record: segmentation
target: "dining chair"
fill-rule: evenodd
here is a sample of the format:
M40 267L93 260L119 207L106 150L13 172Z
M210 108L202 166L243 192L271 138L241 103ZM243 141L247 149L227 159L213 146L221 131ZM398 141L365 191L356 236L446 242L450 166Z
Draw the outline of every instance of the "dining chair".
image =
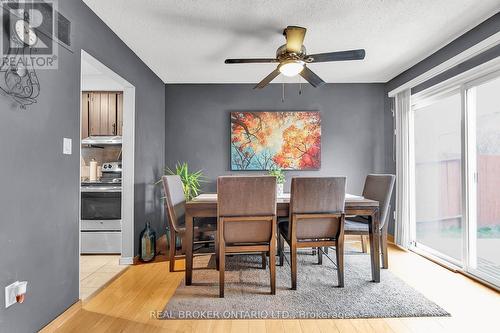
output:
M176 244L177 236L180 237L183 254L185 245L183 241L183 237L186 231L185 224L185 204L186 202L181 178L177 175L162 176L165 198L164 203L168 219L170 234L169 263L169 271L173 273L175 265L175 260L181 258L181 256L176 256ZM196 219L194 229L195 241L193 241L193 245L199 244L216 243L216 227L215 223L197 223ZM208 235L209 240L204 240L200 239L202 235L206 236Z
M267 252L269 254L270 282L272 295L276 294L276 270L275 266L276 244L276 176L248 176L244 177L230 176L223 176L218 178L217 184L218 202L218 232L217 236L219 259L219 296L224 298L224 282L226 254L245 253L261 253L265 261Z
M292 178L290 203L288 220L282 220L279 224L279 241L278 248L280 265L283 265L284 255L284 240L290 245L291 286L293 290L297 290L297 250L301 248L313 248L318 250L318 263L321 263L324 247L335 246L336 250L338 281L339 288L344 286L344 213L346 177L318 177L312 178L300 177Z
M395 176L391 174L369 174L366 178L363 193L363 197L367 199L374 200L379 202L380 234L380 239L382 259L382 268L388 268L387 234L390 206L390 202L395 181ZM366 253L366 240L369 233L368 217L360 216L356 216L352 217L347 217L345 224L345 235L361 235L362 251Z

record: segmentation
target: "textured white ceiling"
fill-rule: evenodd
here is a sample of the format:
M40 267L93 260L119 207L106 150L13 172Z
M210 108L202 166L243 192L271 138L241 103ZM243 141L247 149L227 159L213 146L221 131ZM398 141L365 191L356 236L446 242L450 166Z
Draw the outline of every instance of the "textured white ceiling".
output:
M309 67L327 82L386 82L500 10L500 0L289 0L285 1L257 0L196 0L83 0L165 83L256 83L275 68L273 64L227 65L223 63L225 58L274 57L277 47L285 42L281 32L288 25L300 25L308 29L304 44L310 54L357 48L366 48L366 57L364 61L313 64Z

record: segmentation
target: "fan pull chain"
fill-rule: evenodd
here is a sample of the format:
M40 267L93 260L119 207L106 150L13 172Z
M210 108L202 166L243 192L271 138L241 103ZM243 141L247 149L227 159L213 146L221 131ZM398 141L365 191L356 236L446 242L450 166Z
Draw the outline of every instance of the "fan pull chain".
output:
M299 93L298 91L299 97L302 93L302 83L300 75L298 78L299 80Z

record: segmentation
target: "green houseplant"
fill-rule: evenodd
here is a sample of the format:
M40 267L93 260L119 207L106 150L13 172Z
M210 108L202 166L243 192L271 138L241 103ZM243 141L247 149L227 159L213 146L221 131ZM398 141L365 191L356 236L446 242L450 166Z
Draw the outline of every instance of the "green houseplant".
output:
M187 162L177 162L175 166L174 171L167 166L164 170L165 175L179 175L183 184L184 195L187 202L192 199L197 196L201 193L201 184L207 181L203 174L202 169L191 173ZM160 179L157 183L161 183Z
M201 193L201 184L207 181L201 169L195 172L189 171L189 167L187 162L182 162L184 163L177 162L173 171L168 167L164 167L164 175L179 175L182 181L184 194L186 201L188 201L192 199ZM173 246L169 242L170 237L168 233L172 231L167 230L167 247ZM159 185L162 181L162 178L155 183ZM180 243L173 245L176 246L180 246ZM164 200L165 196L161 199Z
M282 196L283 194L283 189L285 181L285 174L283 170L281 168L277 167L274 167L269 170L268 174L272 176L275 176L277 180L277 194L278 196Z

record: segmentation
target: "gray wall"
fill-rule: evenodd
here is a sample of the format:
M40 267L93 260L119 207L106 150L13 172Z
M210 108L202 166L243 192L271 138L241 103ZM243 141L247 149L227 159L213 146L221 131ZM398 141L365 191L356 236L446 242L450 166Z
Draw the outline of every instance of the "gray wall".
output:
M165 88L163 82L80 0L59 0L59 9L72 23L73 53L59 47L59 69L38 71L42 91L37 103L24 111L13 105L8 97L0 95L0 242L1 246L0 269L1 306L0 315L0 332L34 332L52 320L78 300L78 230L79 158L78 153L80 96L80 49L84 49L127 80L136 87L136 159L135 172L136 190L135 211L136 237L146 218L156 222L155 226L159 231L161 222L160 195L151 184L157 178L164 163ZM24 304L3 309L4 287L16 280L29 280L28 293ZM62 155L62 137L73 138L73 156Z
M294 84L286 85L286 95L285 102L281 103L281 84L273 84L262 90L254 90L251 84L196 84L176 85L166 84L166 164L172 168L177 161L187 161L193 169L203 169L210 181L205 187L205 191L216 191L215 180L217 176L225 174L248 174L248 171L230 172L230 150L230 111L285 111L317 110L321 112L322 122L322 165L319 171L286 172L288 180L293 175L347 175L347 188L350 193L361 193L366 173L386 171L385 161L387 154L391 154L385 142L384 132L391 130L384 127L384 84L328 84L318 89L303 85L303 95L298 96L298 86ZM287 181L285 189L289 189L291 182Z
M16 280L29 280L29 291L25 304L0 310L0 332L33 332L48 323L78 299L78 152L80 69L80 49L84 49L136 86L136 159L135 242L145 219L151 219L158 232L164 228L158 189L151 184L159 177L164 162L171 167L176 161L188 161L194 169L203 168L212 181L205 190L215 190L213 181L217 175L229 173L229 112L241 110L320 110L323 118L322 169L316 172L289 172L289 176L297 174L335 174L348 176L348 192L360 193L365 173L393 171L392 150L392 119L384 92L394 88L458 53L499 30L498 14L386 84L330 84L320 89L305 87L303 96L296 96L296 86L288 85L285 104L280 101L281 85L273 85L261 91L252 90L252 85L169 85L165 86L112 31L79 0L59 1L60 11L72 21L73 53L59 48L59 70L38 72L42 87L39 103L22 112L5 96L0 96L0 242L3 254L0 258L0 288ZM61 154L63 137L73 138L73 156L66 156Z

